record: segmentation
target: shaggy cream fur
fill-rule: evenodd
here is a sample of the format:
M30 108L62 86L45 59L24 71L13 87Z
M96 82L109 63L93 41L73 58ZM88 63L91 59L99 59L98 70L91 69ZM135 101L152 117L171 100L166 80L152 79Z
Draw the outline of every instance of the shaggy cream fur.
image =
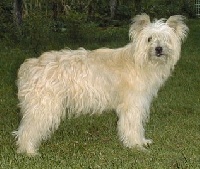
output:
M89 51L82 48L75 50L66 50L46 52L38 58L32 58L25 61L21 66L18 73L18 91L19 105L21 109L22 119L19 128L14 133L17 139L18 152L24 152L32 155L36 154L42 140L47 139L58 127L62 118L65 117L66 112L72 116L89 113L91 114L100 113L104 110L115 109L119 119L118 124L118 131L119 137L125 146L130 147L138 146L142 148L145 145L151 143L151 140L146 139L143 126L148 118L149 114L150 103L160 87L170 75L180 56L182 40L187 36L188 28L183 21L183 17L178 15L172 16L166 21L163 19L155 21L151 23L148 15L142 14L135 17L131 26L129 34L131 42L124 47L116 49L111 49L105 48Z

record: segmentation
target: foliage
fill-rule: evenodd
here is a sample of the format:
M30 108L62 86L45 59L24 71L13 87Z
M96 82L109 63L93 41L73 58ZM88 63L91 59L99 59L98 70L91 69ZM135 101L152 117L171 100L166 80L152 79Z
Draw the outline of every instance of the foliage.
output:
M36 53L40 53L47 50L51 49L56 46L58 47L61 46L65 47L71 43L81 43L85 42L85 43L93 41L98 41L98 43L102 43L107 42L113 39L128 39L128 34L126 29L122 28L113 27L103 28L99 27L95 22L87 22L86 16L74 11L69 13L66 17L61 17L56 20L52 20L52 19L38 12L31 13L24 19L23 23L18 30L15 31L15 36L11 37L12 41L24 49L28 49L33 51ZM127 28L126 23L125 28Z
M18 32L18 39L21 44L24 48L31 49L36 52L43 50L45 50L45 45L51 43L51 24L52 24L51 20L46 17L45 18L36 12L37 13L34 13L25 18L23 24L21 25L20 32Z
M183 15L184 15L190 18L194 18L195 16L195 14L194 1L192 0L187 1L183 0L178 1L164 0L166 1L160 0L152 0L142 5L144 6L143 11L144 12L148 13L150 16L159 18L162 17L167 18L172 15L178 15L176 14Z
M1 39L5 39L9 40L11 38L15 31L15 25L13 23L13 16L11 10L12 12L12 3L9 2L9 4L6 0L2 0L1 2L0 0L0 24L1 22L0 27L0 37Z
M7 44L17 44L34 51L37 53L48 49L58 44L63 44L64 47L66 43L75 42L92 41L97 39L101 42L107 41L108 34L113 34L113 38L120 35L111 32L121 31L120 27L129 24L132 17L137 14L135 11L135 6L131 0L127 1L122 0L118 0L118 2L115 13L115 17L111 20L110 15L109 1L105 0L88 0L84 1L80 0L64 0L50 1L42 0L32 1L28 0L24 1L23 22L19 27L13 21L13 6L12 2L2 0L0 3L0 38L9 43ZM158 18L162 17L167 18L171 15L176 14L182 14L191 17L195 17L194 3L193 0L186 1L184 0L179 1L161 0L151 0L149 1L141 0L142 4L141 14L143 12L148 14L153 18ZM98 31L105 32L99 36Z

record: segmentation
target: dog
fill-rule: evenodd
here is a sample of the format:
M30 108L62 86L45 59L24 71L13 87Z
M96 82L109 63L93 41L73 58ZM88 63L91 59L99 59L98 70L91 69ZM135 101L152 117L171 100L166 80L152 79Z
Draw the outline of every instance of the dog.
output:
M100 114L104 111L109 110L115 110L118 117L117 127L119 138L125 146L130 148L134 147L145 148L146 145L152 143L151 139L145 139L145 133L144 126L148 119L150 113L149 109L153 98L156 96L159 89L164 83L170 75L180 57L181 49L181 45L187 36L189 30L184 21L184 17L180 15L175 15L166 20L162 19L150 22L150 17L146 14L142 14L134 17L133 21L129 29L130 43L123 47L115 49L103 48L91 51L80 48L76 50L67 49L59 51L52 51L43 53L40 57L26 60L20 67L17 80L19 104L22 116L19 128L13 132L17 140L18 152L33 155L37 154L41 141L48 139L51 135L58 127L61 120L65 117L67 112L69 116L78 116L82 114Z

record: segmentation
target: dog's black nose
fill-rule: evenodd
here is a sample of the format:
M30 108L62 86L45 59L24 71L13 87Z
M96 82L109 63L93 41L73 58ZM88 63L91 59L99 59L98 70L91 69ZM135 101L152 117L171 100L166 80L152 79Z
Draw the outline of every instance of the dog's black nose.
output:
M163 49L162 47L156 47L155 49L157 57L158 55L159 57L162 53Z

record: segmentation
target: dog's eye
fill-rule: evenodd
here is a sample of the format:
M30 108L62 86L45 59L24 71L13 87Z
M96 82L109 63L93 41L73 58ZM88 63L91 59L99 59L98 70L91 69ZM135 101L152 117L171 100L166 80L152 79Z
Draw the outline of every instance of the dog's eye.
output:
M149 43L152 39L152 37L149 37L148 40Z

